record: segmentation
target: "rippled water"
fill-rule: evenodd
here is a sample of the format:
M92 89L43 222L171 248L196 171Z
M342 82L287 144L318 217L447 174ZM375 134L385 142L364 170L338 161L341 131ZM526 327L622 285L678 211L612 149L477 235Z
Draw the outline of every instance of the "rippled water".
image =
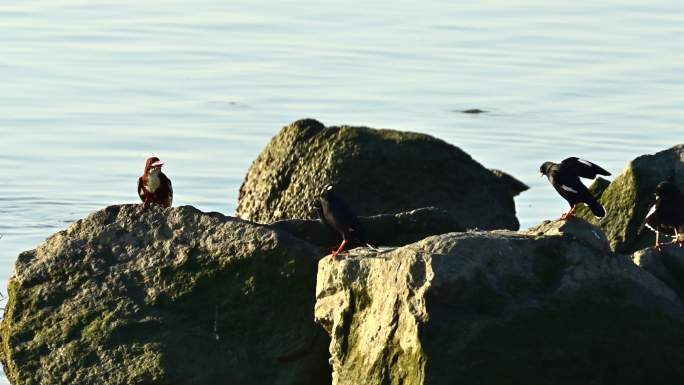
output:
M4 288L17 254L42 242L47 236L92 211L113 203L136 202L136 180L148 155L155 154L168 162L165 171L174 181L175 203L233 214L239 186L250 163L280 127L301 117L313 117L328 125L351 124L419 131L438 136L464 149L484 165L508 171L533 187L516 200L523 228L559 215L567 207L536 171L541 162L578 154L618 173L632 157L684 142L684 4L680 0L555 2L526 0L469 2L401 1L319 3L311 0L268 2L234 1L79 1L23 2L12 0L0 2L0 218L0 285ZM457 112L471 107L490 111L477 116Z

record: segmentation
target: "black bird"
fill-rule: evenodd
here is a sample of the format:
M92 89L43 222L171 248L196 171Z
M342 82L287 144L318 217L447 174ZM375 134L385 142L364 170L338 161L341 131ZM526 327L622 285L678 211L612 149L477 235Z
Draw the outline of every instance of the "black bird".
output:
M335 194L331 185L327 185L322 191L320 197L320 209L319 213L323 222L342 235L342 241L337 250L333 251L331 256L334 261L337 255L343 251L348 242L352 241L364 244L375 249L367 240L364 229L353 211L340 197Z
M147 159L143 175L138 178L138 194L143 204L143 210L147 209L151 203L156 203L164 207L171 207L173 199L173 190L171 180L160 170L165 163L156 157L151 157Z
M599 175L603 175L607 176L611 175L608 171L593 163L586 160L575 157L570 157L565 159L559 164L551 162L546 162L541 165L539 170L541 174L546 176L558 193L567 200L571 207L569 211L563 214L560 219L573 219L576 208L579 203L586 203L594 215L600 218L605 216L606 212L604 208L588 190L586 186L580 181L580 177L592 179Z
M663 181L657 185L655 193L655 203L652 204L646 217L639 230L639 234L645 226L656 232L656 249L660 250L661 246L660 239L660 233L675 237L672 243L678 244L681 247L683 241L679 239L680 229L684 222L684 196L673 182Z

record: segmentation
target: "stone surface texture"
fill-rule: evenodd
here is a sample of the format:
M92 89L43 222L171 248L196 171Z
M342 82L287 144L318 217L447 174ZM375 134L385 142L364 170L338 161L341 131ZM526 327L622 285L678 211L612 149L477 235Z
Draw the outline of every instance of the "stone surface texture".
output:
M96 212L52 236L38 248L21 254L9 284L9 298L0 329L2 341L0 359L12 384L31 385L48 384L149 385L194 384L330 384L330 372L326 352L329 339L313 319L317 248L286 233L216 213L205 213L188 206L165 209L154 206L142 214L139 205L111 206Z
M313 119L303 119L286 126L272 140L253 163L240 189L237 216L256 222L267 223L285 219L313 219L319 194L325 185L333 184L338 192L360 216L398 213L431 206L450 211L459 223L466 228L495 229L517 229L519 225L515 212L513 197L527 187L505 173L488 170L457 147L425 134L352 126L328 127Z
M406 246L379 253L359 252L334 262L327 258L320 261L317 282L316 319L331 336L330 350L334 385L429 384L668 384L684 375L684 320L681 299L674 290L632 262L631 258L611 252L606 238L600 230L581 220L546 222L526 232L505 231L452 233L434 236Z

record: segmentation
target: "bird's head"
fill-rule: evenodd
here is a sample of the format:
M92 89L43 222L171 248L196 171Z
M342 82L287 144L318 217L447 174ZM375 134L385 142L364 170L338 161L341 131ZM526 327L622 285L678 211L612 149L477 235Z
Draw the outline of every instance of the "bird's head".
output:
M554 164L553 162L547 161L542 164L539 169L540 175L541 176L548 175L549 170Z
M327 184L321 191L320 196L322 198L328 198L329 196L333 191L333 187L331 184Z
M669 181L662 181L657 185L655 193L656 198L672 196L679 194L679 190L675 184Z
M151 157L147 159L145 169L145 174L152 174L160 172L162 167L164 164L163 160L162 162L158 157Z

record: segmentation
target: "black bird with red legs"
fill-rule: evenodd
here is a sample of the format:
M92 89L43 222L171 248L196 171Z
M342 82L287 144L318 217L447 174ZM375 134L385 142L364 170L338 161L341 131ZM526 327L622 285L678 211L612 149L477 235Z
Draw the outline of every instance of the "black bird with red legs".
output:
M172 206L173 196L173 192L171 180L160 170L165 163L156 157L151 157L147 159L143 175L138 178L138 194L143 203L143 210L147 209L153 202L165 208Z
M565 159L559 164L551 162L546 162L541 165L539 171L541 175L545 175L556 190L569 204L571 208L568 212L563 214L560 219L564 220L573 219L578 203L586 203L595 216L601 218L606 215L605 209L589 191L585 185L581 182L580 177L585 178L592 179L599 175L609 176L611 174L600 166L586 160L575 157L570 157Z
M375 249L368 241L363 228L356 215L346 202L339 197L334 191L333 186L327 185L322 191L320 197L320 215L323 222L342 235L342 241L338 248L331 253L331 257L334 261L338 254L343 251L349 242L355 242L369 247Z

